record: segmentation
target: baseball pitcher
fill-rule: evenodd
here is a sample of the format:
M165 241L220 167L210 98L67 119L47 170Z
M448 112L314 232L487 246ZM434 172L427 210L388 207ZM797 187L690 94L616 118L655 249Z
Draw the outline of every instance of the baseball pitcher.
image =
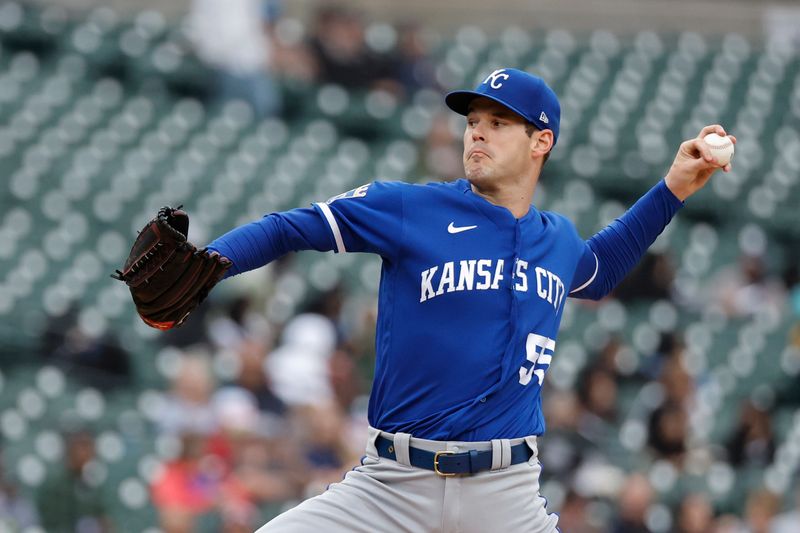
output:
M463 157L465 180L421 185L376 181L309 207L273 214L227 233L198 252L193 247L182 255L202 263L209 274L181 275L179 285L191 293L187 299L171 294L166 299L185 302L167 314L158 309L159 296L138 297L149 304L141 314L154 328L178 325L219 279L258 268L293 250L368 252L382 256L376 343L376 367L369 405L370 433L363 462L321 495L306 501L260 528L259 533L374 532L555 532L558 516L548 513L545 499L539 495L537 437L546 432L540 391L557 350L557 334L567 297L601 299L632 269L689 196L704 186L716 169L730 170L730 164L720 165L702 139L708 133L726 134L721 125L706 126L696 138L683 142L667 175L620 217L587 241L580 237L571 221L556 213L540 211L531 204L542 169L559 136L560 106L556 95L540 78L513 68L496 69L474 90L448 93L445 104L466 118ZM119 275L122 279L144 272L164 273L148 264L148 254L167 262L157 238L148 237L144 252L140 249ZM136 280L131 292L170 284Z

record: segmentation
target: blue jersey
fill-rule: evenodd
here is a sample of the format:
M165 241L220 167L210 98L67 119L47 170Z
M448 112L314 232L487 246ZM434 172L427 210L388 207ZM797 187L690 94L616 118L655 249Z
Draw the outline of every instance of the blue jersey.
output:
M235 273L258 266L289 250L310 249L378 253L382 258L376 345L376 369L369 407L369 424L386 432L404 432L426 439L477 441L542 434L546 428L541 407L541 388L556 350L557 333L568 293L598 298L607 292L636 262L681 204L661 182L628 213L588 242L579 237L573 224L563 216L532 208L518 220L506 208L494 205L472 192L468 180L418 185L395 182L374 182L306 209L271 215L259 222L237 229L208 246L233 260ZM265 243L254 251L253 242Z
M567 218L533 209L517 220L507 208L496 206L472 192L466 179L448 183L416 185L377 182L315 206L328 223L338 251L373 252L383 256L378 313L375 378L370 401L370 424L389 432L407 432L426 439L487 440L501 436L508 438L544 432L540 393L543 381L555 350L558 327L577 264L586 246Z

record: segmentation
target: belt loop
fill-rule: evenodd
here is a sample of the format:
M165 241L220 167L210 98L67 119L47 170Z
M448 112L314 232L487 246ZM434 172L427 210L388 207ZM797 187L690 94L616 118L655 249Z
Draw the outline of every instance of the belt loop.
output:
M395 450L396 461L405 466L411 467L409 447L409 443L411 435L407 433L394 433L393 445Z
M476 450L469 450L469 473L476 473L479 467L478 462L479 452Z
M501 468L504 469L509 467L511 463L512 456L511 451L511 445L509 439L501 439L502 454L501 457Z
M371 455L377 458L378 454L376 446L376 440L381 433L379 429L369 426L368 429L366 448L367 455Z
M492 449L492 463L491 470L494 471L501 469L502 459L502 445L500 439L491 439Z
M531 450L533 457L538 457L537 437L533 435L525 437L525 442Z

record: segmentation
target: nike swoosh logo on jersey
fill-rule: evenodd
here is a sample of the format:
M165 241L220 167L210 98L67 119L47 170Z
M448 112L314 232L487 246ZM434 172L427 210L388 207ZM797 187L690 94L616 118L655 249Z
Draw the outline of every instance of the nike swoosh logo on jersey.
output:
M448 227L447 229L448 233L453 234L461 233L462 232L477 228L477 225L465 226L459 227L455 226L453 222L451 222Z

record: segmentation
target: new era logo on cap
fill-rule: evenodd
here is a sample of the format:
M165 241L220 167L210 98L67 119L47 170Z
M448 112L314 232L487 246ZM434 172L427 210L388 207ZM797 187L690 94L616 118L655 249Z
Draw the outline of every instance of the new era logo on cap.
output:
M542 130L549 129L553 132L554 145L558 138L560 118L560 105L557 97L551 88L539 77L514 68L502 68L495 70L483 79L482 83L473 91L455 91L448 94L445 99L446 103L450 108L458 113L466 116L469 111L469 103L477 97L485 97L495 101L505 106Z

